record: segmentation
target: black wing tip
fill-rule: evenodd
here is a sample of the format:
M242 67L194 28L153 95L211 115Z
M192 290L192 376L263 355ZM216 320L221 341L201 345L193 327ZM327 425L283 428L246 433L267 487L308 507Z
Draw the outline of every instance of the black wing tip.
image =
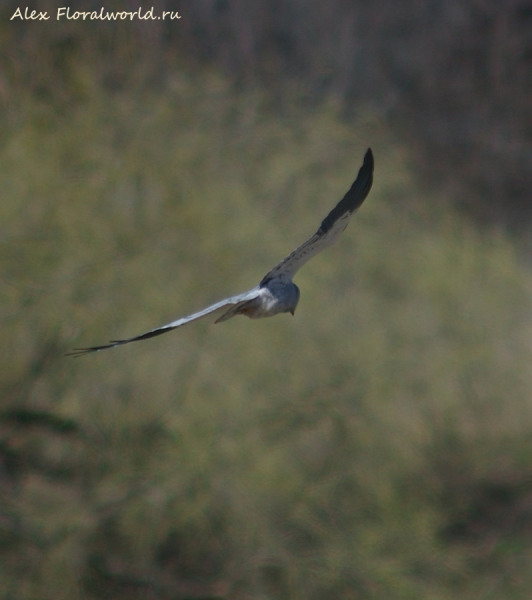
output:
M357 177L355 181L346 195L347 196L353 196L358 199L350 210L356 210L364 201L368 195L373 184L374 160L373 154L371 148L368 148L365 154L362 166L360 168Z
M374 158L370 147L365 154L362 166L360 168L357 176L351 187L344 197L323 221L318 231L319 234L327 233L339 218L346 212L352 213L360 207L368 195L373 183Z
M352 187L356 187L357 184L361 184L361 187L367 188L366 193L366 197L371 187L373 182L374 164L374 157L371 148L368 148L364 156L363 163L360 168L356 179Z
M371 188L373 183L374 165L374 157L371 148L368 148L364 157L363 164L359 172L359 175L366 173L366 177L368 177L368 181L367 184L368 188L364 197L364 200Z
M127 342L125 341L113 341L106 345L92 347L82 348L75 348L70 352L65 354L66 357L70 356L74 358L77 358L84 355L115 347Z
M73 349L73 351L64 355L66 356L71 356L75 358L88 354L111 348L133 342L148 339L163 334L176 328L164 326L163 327L153 330L141 335L125 340L111 340L108 344L100 346Z

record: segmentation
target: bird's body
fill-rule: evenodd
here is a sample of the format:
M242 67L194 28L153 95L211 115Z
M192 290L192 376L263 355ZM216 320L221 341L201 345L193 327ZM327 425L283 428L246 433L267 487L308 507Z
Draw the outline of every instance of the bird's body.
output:
M307 262L318 253L335 242L347 226L350 218L366 198L372 186L373 174L373 156L370 148L365 155L363 164L354 183L344 197L322 222L317 232L265 275L259 284L247 292L223 300L203 310L132 338L113 341L106 345L77 349L68 355L78 356L157 336L223 309L227 309L215 322L223 322L239 314L243 314L252 319L264 318L287 312L293 315L299 301L300 290L292 281L294 274Z
M239 314L245 315L252 319L264 318L274 316L281 313L289 312L293 315L297 306L300 295L300 290L292 281L282 281L279 277L268 281L264 286L259 286L250 292L256 291L256 295L248 300L233 306L214 322L219 323Z

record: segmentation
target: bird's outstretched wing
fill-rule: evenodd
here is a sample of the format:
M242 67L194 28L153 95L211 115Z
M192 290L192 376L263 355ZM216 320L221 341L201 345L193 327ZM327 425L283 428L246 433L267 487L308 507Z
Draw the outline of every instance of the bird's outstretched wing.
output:
M322 222L316 233L273 268L260 282L260 286L264 286L271 280L277 277L291 280L295 273L307 262L325 248L333 244L345 229L351 217L364 201L372 187L374 163L371 148L365 154L363 164L354 183L344 197Z
M258 286L249 291L220 301L200 311L167 324L132 338L121 340L115 340L106 345L75 349L66 355L77 357L90 353L118 346L132 342L148 339L165 333L182 326L190 322L198 320L217 311L230 306L243 305L259 296L261 292Z

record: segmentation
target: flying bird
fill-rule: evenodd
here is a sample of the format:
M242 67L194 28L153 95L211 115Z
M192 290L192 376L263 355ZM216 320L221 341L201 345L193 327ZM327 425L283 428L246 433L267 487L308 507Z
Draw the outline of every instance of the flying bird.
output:
M219 323L241 314L253 319L268 317L284 312L294 315L300 296L300 289L293 283L292 278L299 269L313 257L336 241L347 226L350 219L366 198L372 186L374 163L372 151L368 149L356 179L344 197L322 222L316 233L267 273L256 287L246 292L220 301L200 311L129 339L111 341L105 345L75 349L66 355L75 357L111 348L132 342L148 339L165 333L223 309L227 309L214 323Z

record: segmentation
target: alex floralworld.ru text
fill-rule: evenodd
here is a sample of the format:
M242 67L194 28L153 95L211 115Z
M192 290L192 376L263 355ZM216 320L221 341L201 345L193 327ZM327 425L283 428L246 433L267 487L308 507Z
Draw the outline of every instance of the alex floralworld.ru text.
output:
M57 9L56 20L66 19L71 20L123 20L130 19L151 20L180 19L181 17L177 11L164 11L158 16L154 14L154 8L152 7L143 12L142 8L139 8L135 11L107 11L103 7L98 11L71 11L69 7L62 7ZM10 19L31 20L48 20L51 18L47 11L41 11L31 10L26 7L23 9L17 8Z

